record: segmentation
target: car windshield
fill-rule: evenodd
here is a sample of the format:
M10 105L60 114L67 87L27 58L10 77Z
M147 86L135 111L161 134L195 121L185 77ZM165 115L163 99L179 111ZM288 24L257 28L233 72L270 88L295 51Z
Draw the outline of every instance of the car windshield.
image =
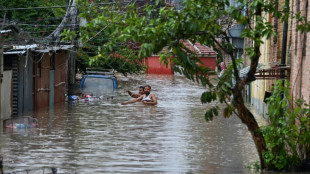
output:
M108 78L102 78L86 77L85 80L83 88L83 92L87 94L92 94L97 95L111 93L113 92L113 80Z

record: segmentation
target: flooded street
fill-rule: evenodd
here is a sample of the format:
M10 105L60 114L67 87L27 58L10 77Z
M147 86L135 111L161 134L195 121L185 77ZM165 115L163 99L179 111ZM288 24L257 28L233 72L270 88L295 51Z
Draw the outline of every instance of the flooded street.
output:
M204 90L201 86L190 81L181 76L157 75L140 75L136 77L132 76L119 78L119 87L112 98L105 98L99 101L68 103L63 106L55 106L54 110L41 111L35 115L39 122L39 128L26 129L6 129L0 133L0 153L4 158L4 173L25 173L26 169L34 171L38 169L54 167L58 169L58 173L187 173L206 173L210 174L231 173L253 173L247 167L259 159L253 142L246 128L237 117L233 116L227 120L220 115L211 122L206 122L204 118L204 112L213 105L203 105L200 101L201 94ZM136 93L139 85L151 84L152 92L158 97L158 106L145 106L139 102L121 106L121 102L131 100L128 94L123 92L126 88Z

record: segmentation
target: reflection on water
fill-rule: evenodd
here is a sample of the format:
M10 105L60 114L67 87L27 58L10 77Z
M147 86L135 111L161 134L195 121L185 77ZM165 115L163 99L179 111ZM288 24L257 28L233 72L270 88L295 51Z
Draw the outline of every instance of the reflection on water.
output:
M58 173L174 173L252 173L246 167L259 159L249 133L243 124L235 117L225 119L219 116L211 122L205 122L204 113L212 105L201 105L200 96L204 89L180 76L141 75L136 77L119 77L119 88L116 92L114 98L91 102L70 103L63 106L55 106L53 110L40 111L34 115L39 120L39 128L26 130L22 129L6 130L0 133L0 154L4 154L4 169L6 173L28 169L58 167ZM132 99L124 92L124 88L138 93L138 86L146 84L152 85L152 91L158 98L158 106L145 106L139 102L123 106L119 103Z

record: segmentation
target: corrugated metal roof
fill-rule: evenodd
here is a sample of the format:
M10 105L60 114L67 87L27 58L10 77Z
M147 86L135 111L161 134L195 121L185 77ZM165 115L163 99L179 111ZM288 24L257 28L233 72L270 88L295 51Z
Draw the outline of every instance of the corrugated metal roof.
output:
M1 35L3 33L8 33L12 31L10 30L0 30Z
M25 51L11 51L9 52L4 52L5 55L20 54L23 54L27 52Z
M43 53L48 53L50 51L65 50L66 50L70 49L74 47L74 45L59 45L61 46L53 47L48 47L44 49L31 50L33 51Z
M39 46L37 44L33 44L31 45L21 45L13 46L13 49L17 50L21 50L35 48Z
M240 68L239 75L242 79L243 78L244 78L249 71L250 70L250 66L246 66L248 67L245 67L241 69ZM270 66L267 64L262 63L258 63L257 67L256 72L260 72L258 71L265 69L270 69Z
M240 77L243 78L244 78L249 71L250 70L250 66L247 66L247 67L240 69L239 74Z

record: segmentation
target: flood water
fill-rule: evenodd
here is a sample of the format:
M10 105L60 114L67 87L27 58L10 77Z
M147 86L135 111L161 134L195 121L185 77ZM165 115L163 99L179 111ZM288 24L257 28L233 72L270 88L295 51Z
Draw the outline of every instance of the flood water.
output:
M221 116L216 117L212 122L206 122L204 118L205 111L213 105L218 105L218 102L210 105L201 104L200 99L201 94L205 89L199 85L192 82L181 76L159 75L138 75L140 76L119 77L119 87L112 98L89 102L67 103L59 106L55 106L53 110L43 110L35 114L39 122L39 128L25 129L5 129L0 134L0 153L4 158L4 173L23 173L27 170L34 173L43 173L40 169L54 167L58 169L58 173L87 173L91 174L98 173L206 173L210 174L233 173L256 173L246 168L259 159L253 142L248 131L236 116L226 119ZM158 106L145 106L139 102L122 106L120 103L131 99L129 95L123 92L125 88L134 92L138 92L138 86L147 84L152 85L152 92L158 97Z

